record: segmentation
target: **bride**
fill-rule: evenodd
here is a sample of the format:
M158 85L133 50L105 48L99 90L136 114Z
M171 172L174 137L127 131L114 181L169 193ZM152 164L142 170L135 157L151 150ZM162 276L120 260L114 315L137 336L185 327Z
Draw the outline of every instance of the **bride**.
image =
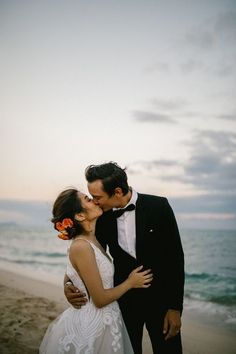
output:
M151 285L152 275L149 270L142 271L142 266L133 270L125 281L113 288L113 281L114 267L111 259L96 239L95 232L96 220L102 213L102 209L92 201L89 197L75 189L67 189L58 196L53 207L53 218L54 228L60 232L59 237L65 240L72 240L68 253L68 257L66 274L76 287L80 288L86 294L88 301L80 310L71 307L64 311L48 328L39 349L39 354L56 354L60 353L79 354L110 354L114 353L121 354L134 354L118 304L116 300L132 288L146 288Z

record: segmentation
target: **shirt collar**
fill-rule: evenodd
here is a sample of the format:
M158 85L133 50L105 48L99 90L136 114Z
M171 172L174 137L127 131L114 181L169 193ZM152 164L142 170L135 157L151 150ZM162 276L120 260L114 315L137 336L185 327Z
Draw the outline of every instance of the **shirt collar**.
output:
M126 208L128 205L132 204L136 205L136 204L138 197L138 193L132 188L131 187L131 191L132 195L131 193L131 198L129 202L122 208L113 208L113 210L117 210Z

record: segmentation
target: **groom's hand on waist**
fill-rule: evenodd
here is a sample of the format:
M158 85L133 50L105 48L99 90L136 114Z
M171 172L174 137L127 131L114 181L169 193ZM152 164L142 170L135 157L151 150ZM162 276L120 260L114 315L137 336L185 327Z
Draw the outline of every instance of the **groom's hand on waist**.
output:
M87 302L86 294L82 292L77 288L70 282L67 282L64 286L64 293L67 299L67 300L74 308L79 309L81 308L81 306L85 305Z

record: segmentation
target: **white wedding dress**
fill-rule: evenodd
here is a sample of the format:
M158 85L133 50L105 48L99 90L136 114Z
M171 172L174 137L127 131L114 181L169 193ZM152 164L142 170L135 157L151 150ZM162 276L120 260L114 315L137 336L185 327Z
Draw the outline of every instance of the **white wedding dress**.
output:
M76 287L87 294L88 302L78 310L72 307L72 306L66 310L55 320L50 324L47 330L39 349L39 354L110 354L114 353L119 354L134 354L131 344L117 301L115 301L108 305L102 308L97 308L89 297L85 286L79 275L73 267L68 257L67 269L66 273ZM107 256L102 253L100 249L88 240L94 251L97 263L102 280L104 288L113 288L113 282L114 266Z

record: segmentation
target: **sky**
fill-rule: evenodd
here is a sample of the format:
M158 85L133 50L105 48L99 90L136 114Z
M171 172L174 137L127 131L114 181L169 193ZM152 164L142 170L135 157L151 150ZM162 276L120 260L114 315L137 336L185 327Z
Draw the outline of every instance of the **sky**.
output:
M236 77L236 0L97 0L91 1L63 0L0 0L0 146L1 153L0 200L0 221L19 220L27 214L22 208L25 200L30 210L36 201L51 203L62 190L70 186L86 191L84 171L87 165L113 161L126 168L130 184L139 192L164 196L168 198L181 225L189 227L236 228L236 109L235 105Z

